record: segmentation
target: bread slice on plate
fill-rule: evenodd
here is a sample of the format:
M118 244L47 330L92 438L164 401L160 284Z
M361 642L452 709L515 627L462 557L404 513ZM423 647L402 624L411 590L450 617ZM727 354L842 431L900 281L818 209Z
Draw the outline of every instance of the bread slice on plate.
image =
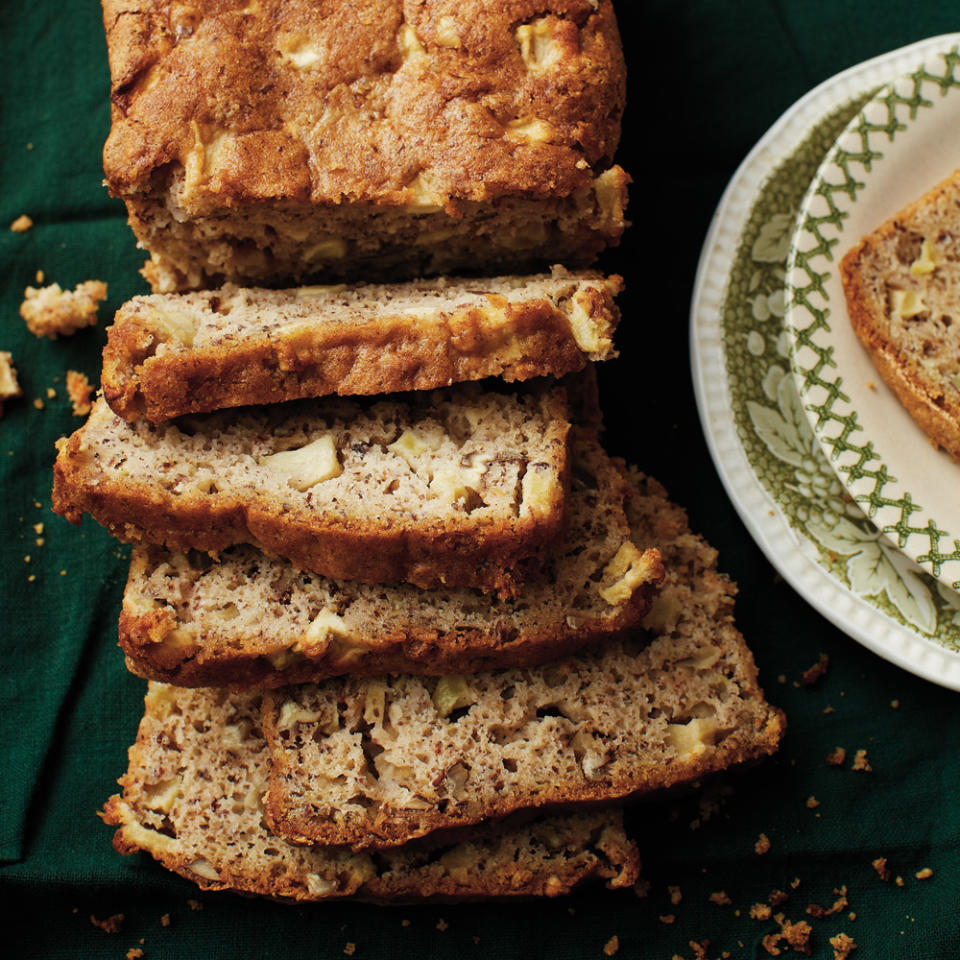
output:
M538 667L434 678L404 676L341 680L268 692L264 701L264 727L270 748L272 773L265 807L270 828L294 842L350 845L357 850L389 848L446 828L469 825L522 810L589 802L608 802L679 784L776 751L785 724L781 712L767 703L757 683L754 661L733 621L733 585L716 571L716 552L689 531L684 514L655 482L632 472L628 514L636 543L656 546L663 555L666 578L640 633L605 642L595 649Z
M425 588L456 584L512 595L538 567L564 535L568 421L564 388L535 386L518 393L503 393L468 384L445 391L413 393L368 402L334 398L200 415L160 425L122 420L100 397L84 427L60 442L54 470L53 508L76 523L85 510L122 540L163 544L174 550L220 551L239 543L252 543L287 558L299 567L334 578L375 582L406 581Z
M587 362L614 357L612 338L619 316L614 300L622 285L621 278L554 268L550 275L425 281L392 285L316 286L284 290L246 289L229 286L210 292L135 297L118 310L104 352L102 386L110 407L128 421L144 416L155 423L184 414L330 394L357 395L429 389L496 375L510 381L580 371Z
M841 273L850 319L858 337L869 352L881 376L928 436L956 459L960 459L960 169L868 235L842 258Z
M262 800L269 774L269 755L260 727L259 696L212 689L188 690L151 683L135 745L130 748L128 770L120 781L123 791L107 800L102 818L115 827L114 847L124 855L144 850L166 867L208 890L228 890L298 901L313 901L349 896L374 901L503 897L558 896L587 879L603 879L610 888L627 887L637 879L639 862L636 848L624 832L620 811L595 811L546 817L518 826L441 843L420 843L375 856L338 849L295 847L268 833L264 826Z
M469 270L520 272L524 265L560 262L582 266L619 238L625 226L627 173L613 163L625 100L625 68L612 0L551 0L516 4L377 1L323 5L273 0L241 5L202 0L183 5L163 0L103 0L111 79L111 129L103 153L109 191L124 200L136 238L152 255L144 272L156 292L217 286L225 281L274 285L316 275L332 278L404 278Z
M173 553L161 547L141 546L134 551L120 618L120 643L131 669L142 676L188 686L227 685L237 689L316 681L341 673L362 674L395 673L444 674L542 662L639 623L663 574L657 551L635 549L624 510L626 483L621 469L603 453L594 431L577 429L571 447L573 466L569 503L570 527L565 542L554 551L536 580L527 583L514 599L499 600L467 588L443 588L428 592L403 584L371 585L320 578L248 547L230 548L213 561L204 555Z

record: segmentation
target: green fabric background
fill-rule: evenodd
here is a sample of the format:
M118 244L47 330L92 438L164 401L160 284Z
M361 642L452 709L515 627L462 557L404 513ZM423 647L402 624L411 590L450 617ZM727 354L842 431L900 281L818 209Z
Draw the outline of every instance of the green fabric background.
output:
M831 958L828 937L843 929L860 944L855 958L960 959L960 695L914 678L877 658L837 631L782 582L755 547L722 490L701 437L688 370L687 308L701 242L724 185L748 150L785 108L817 83L851 64L921 38L960 28L954 5L880 0L749 2L745 0L623 0L618 4L630 70L630 100L620 161L634 174L631 213L636 226L603 266L627 275L619 360L601 371L608 446L662 480L721 554L721 566L740 582L738 621L754 650L769 698L787 711L789 730L778 758L704 785L721 810L697 827L700 793L639 803L628 814L652 886L649 897L587 889L564 901L493 905L439 905L381 908L343 902L297 907L205 894L142 857L119 858L95 812L114 787L141 713L144 683L126 674L114 640L127 552L90 520L74 529L48 509L54 440L76 427L62 384L68 367L97 378L106 320L124 299L146 288L136 271L142 262L118 204L101 187L100 151L108 128L108 74L99 7L93 0L39 0L30 4L3 3L0 25L0 258L3 268L0 349L12 350L27 397L8 403L0 427L2 509L0 725L4 760L0 788L0 864L5 943L15 957L121 957L142 938L146 958L335 958L353 941L357 957L603 957L602 946L616 933L622 957L692 957L689 940L711 940L707 956L767 957L759 941L776 926L748 918L748 908L778 887L791 893L784 912L797 921L810 901L830 906L834 888L845 885L855 915L814 920L814 957ZM91 277L109 282L99 328L56 342L32 338L17 314L22 292L38 268L66 288ZM827 767L824 756L836 745L869 750L873 773ZM832 658L828 678L812 690L792 685L823 650ZM880 854L906 879L905 888L882 883L869 865ZM109 935L88 922L121 911L127 916L121 933ZM10 234L5 225L26 211L37 223L26 235ZM752 846L761 830L771 838L770 853L757 857ZM720 908L707 898L724 889L734 905ZM671 906L667 885L679 885L683 902ZM925 865L936 871L929 881L913 879ZM41 522L45 544L38 548L33 524ZM822 803L815 811L804 806L811 793Z

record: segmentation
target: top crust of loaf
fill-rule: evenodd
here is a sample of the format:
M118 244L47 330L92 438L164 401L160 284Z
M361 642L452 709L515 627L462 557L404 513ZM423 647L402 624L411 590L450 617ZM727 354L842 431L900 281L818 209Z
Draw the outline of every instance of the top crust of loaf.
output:
M842 260L840 267L849 316L857 336L869 352L882 377L927 435L956 459L960 458L960 298L957 293L960 274L960 169L862 239ZM905 295L911 298L909 306L898 308L894 300Z
M501 197L558 198L591 186L596 176L609 167L618 142L625 95L625 67L611 0L511 0L505 3L379 0L334 4L265 0L226 3L198 0L189 5L163 0L103 0L111 76L112 128L104 150L104 169L112 193L123 196L148 190L151 176L173 168L184 171L183 207L195 215L206 208L281 201L319 205L366 203L389 207L436 204L455 214L459 201L488 202Z

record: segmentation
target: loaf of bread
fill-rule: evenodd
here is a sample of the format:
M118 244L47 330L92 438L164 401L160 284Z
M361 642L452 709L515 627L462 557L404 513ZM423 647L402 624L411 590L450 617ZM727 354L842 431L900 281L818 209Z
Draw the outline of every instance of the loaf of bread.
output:
M430 389L492 376L519 381L542 375L559 376L582 369L586 362L614 357L612 338L619 316L614 300L622 285L621 278L570 272L555 266L551 275L465 280L442 279L404 284L312 287L276 291L230 287L210 292L135 297L122 306L109 330L103 361L103 390L113 410L130 421L142 416L157 422L184 414L330 394L367 394Z
M251 543L290 559L295 565L329 577L383 583L402 579L425 588L456 584L512 595L563 537L568 425L564 388L536 386L517 394L499 393L468 384L445 391L411 393L374 402L337 399L303 401L196 416L158 426L121 420L100 397L84 427L60 442L54 470L53 509L77 523L85 510L122 540L163 544L175 550L219 551L237 543Z
M960 169L860 241L841 261L841 273L850 319L857 336L869 352L881 376L928 436L956 459L960 459L960 249Z
M130 225L152 257L144 271L155 293L220 285L223 281L276 284L309 277L402 278L477 269L518 271L523 264L586 263L623 232L627 176L614 162L626 92L623 56L611 0L516 0L510 3L375 0L327 5L270 0L235 6L209 0L103 0L111 79L112 125L103 155L109 191L126 202Z
M216 689L187 690L151 683L137 737L129 752L129 768L120 781L124 792L108 799L102 817L117 828L113 846L124 855L142 850L205 890L231 890L293 900L321 900L347 896L380 901L399 899L557 896L590 878L604 879L610 888L627 887L637 879L639 864L636 848L626 837L619 811L593 811L546 818L486 835L430 844L421 843L376 856L335 849L294 847L264 829L262 799L269 776L268 752L260 728L258 695L231 695Z
M733 585L716 571L716 552L689 531L683 511L669 502L660 486L633 471L628 510L634 541L660 549L666 571L664 584L644 622L645 630L541 667L432 678L405 676L342 680L269 692L264 699L264 728L270 748L272 773L265 806L271 829L294 842L350 845L355 850L388 848L442 829L472 824L525 809L615 800L682 783L775 751L785 726L781 712L765 702L751 655L733 622Z
M161 547L139 547L134 551L120 618L120 642L131 670L142 676L188 686L225 685L238 689L316 681L338 674L410 673L435 675L539 663L637 624L649 607L651 595L663 576L658 552L636 550L624 511L626 484L621 470L605 455L592 430L577 430L571 448L573 478L569 498L570 527L566 540L545 563L543 572L513 599L498 600L464 587L424 591L405 585L371 585L323 579L246 547L231 548L214 561L204 555L172 553Z

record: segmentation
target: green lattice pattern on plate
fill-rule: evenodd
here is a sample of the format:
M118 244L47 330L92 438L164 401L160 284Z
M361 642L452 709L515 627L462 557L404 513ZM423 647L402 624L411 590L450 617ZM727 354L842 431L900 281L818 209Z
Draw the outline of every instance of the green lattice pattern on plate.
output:
M817 214L808 212L800 226L814 241L812 248L795 251L790 273L793 281L788 290L792 305L805 311L809 324L794 324L794 365L803 379L803 396L815 386L826 394L821 402L806 403L806 408L816 415L818 436L831 448L830 458L849 480L873 482L869 492L855 497L872 519L882 506L899 512L899 519L880 528L884 534L894 536L902 548L913 534L925 538L929 547L916 558L919 564L929 564L934 576L939 576L944 561L960 560L960 541L954 540L932 519L919 526L911 523L911 516L921 509L907 492L895 497L884 492L895 480L878 456L871 441L858 443L857 433L862 431L855 409L845 414L835 409L838 401L849 402L850 398L843 392L843 377L830 373L837 368L830 349L817 344L814 334L828 327L829 308L816 306L815 295L827 300L824 284L830 274L818 271L812 262L821 257L833 262L833 249L838 243L846 214L835 198L845 196L853 202L866 183L857 178L858 169L867 173L884 154L873 145L878 138L891 141L908 126L901 117L915 119L920 110L931 107L935 102L924 96L924 87L933 83L942 96L959 84L960 53L956 47L941 55L945 72L936 75L926 65L875 97L869 108L860 112L844 140L860 137L859 149L844 149L838 144L829 158L841 175L840 181L832 184L819 177L813 194L821 198L827 211ZM812 365L800 366L800 347L807 347L816 357ZM912 82L912 92L906 96L897 90ZM853 462L837 463L842 454L854 456ZM869 119L868 112L885 114L884 120ZM827 434L824 426L831 425L839 432Z
M870 91L824 116L771 172L753 200L730 267L721 312L721 328L727 384L738 437L753 472L794 531L816 550L816 562L855 594L885 614L927 636L947 649L960 651L960 597L931 578L904 566L894 549L884 543L877 528L847 496L805 419L789 368L789 338L784 326L786 266L789 243L806 189L839 134L877 91Z

